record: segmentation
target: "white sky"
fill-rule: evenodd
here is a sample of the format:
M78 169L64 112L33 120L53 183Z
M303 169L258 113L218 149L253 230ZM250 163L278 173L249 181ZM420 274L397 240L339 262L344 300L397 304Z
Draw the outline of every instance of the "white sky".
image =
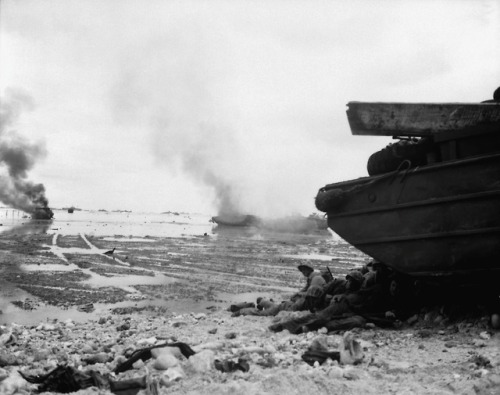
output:
M368 156L392 141L388 138L351 136L345 113L348 101L476 102L489 99L500 84L500 3L495 0L280 1L40 0L2 0L0 4L0 91L3 96L6 88L22 90L34 99L35 109L22 113L14 129L30 141L43 142L47 153L28 174L30 180L44 184L51 207L75 206L87 209L123 209L159 212L170 210L216 214L214 185L229 187L241 211L264 215L315 212L314 198L319 188L329 183L365 176Z

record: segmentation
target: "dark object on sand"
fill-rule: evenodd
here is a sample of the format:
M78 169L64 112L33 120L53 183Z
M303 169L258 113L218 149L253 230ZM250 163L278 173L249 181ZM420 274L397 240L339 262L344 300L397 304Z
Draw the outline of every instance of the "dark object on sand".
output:
M140 359L140 360L145 361L149 360L152 356L151 350L156 348L167 347L177 347L186 358L188 358L196 353L191 349L191 347L185 343L179 342L169 343L158 345L136 350L132 354L129 359L122 363L117 366L113 371L115 373L120 373L131 369L133 364Z
M142 376L140 377L136 377L124 380L117 381L113 380L109 380L110 387L110 391L115 394L120 395L129 395L136 394L143 389L148 389L147 376Z
M112 248L114 249L105 252L102 254L109 256L113 256L114 254L114 250L115 252L116 248Z
M86 303L88 304L78 306L77 309L78 311L85 312L89 313L95 310L93 303Z
M220 226L237 226L241 227L250 226L256 226L260 224L261 220L257 216L251 215L226 214L215 216L210 220Z
M147 377L145 376L122 380L113 380L108 375L104 375L94 370L82 371L70 366L64 366L60 365L50 372L44 375L27 375L20 371L19 374L27 381L33 384L39 384L37 392L42 393L46 392L67 393L71 393L91 387L96 387L104 390L109 389L112 393L120 395L125 394L129 395L136 394L142 389L147 389Z
M492 286L500 277L498 258L500 251L500 103L448 103L430 104L349 102L347 114L353 135L397 136L407 142L396 143L379 158L382 163L371 164L377 175L327 185L320 189L316 197L316 208L327 213L329 227L344 239L359 249L407 278L442 279L487 285L490 280Z
M68 208L67 212L68 210L68 213L73 213L74 212L74 208L73 207L69 207L71 208Z
M20 371L19 374L27 381L33 384L39 384L37 391L41 393L45 392L49 392L69 393L90 387L106 388L108 379L96 371L83 372L73 367L67 366L59 366L50 372L44 375L28 375Z
M244 372L248 372L250 368L248 363L245 359L239 358L237 363L232 360L225 360L221 361L217 359L214 361L214 365L216 369L222 372L234 372L238 370L240 370Z
M328 351L312 350L308 350L302 355L302 359L310 365L314 366L315 362L318 362L321 366L329 357L333 361L340 361L340 351Z
M48 220L52 219L54 215L52 210L48 207L37 207L33 213L32 214L32 219L39 220Z
M255 308L256 306L254 303L250 302L241 302L243 303L236 304L232 304L228 309L228 311L232 312L236 312L244 308Z

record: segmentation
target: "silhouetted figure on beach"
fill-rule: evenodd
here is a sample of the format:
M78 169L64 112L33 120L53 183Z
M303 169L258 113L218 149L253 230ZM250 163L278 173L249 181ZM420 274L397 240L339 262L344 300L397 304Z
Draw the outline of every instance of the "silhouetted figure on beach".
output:
M240 309L234 312L232 316L248 315L269 316L275 316L281 311L292 311L313 310L320 301L326 282L321 273L315 270L309 265L299 265L298 270L302 273L306 280L305 286L288 300L277 304L271 301L266 300L260 297L257 300L257 308L251 307Z
M104 252L103 254L114 258L114 253L116 248L112 248L114 249Z

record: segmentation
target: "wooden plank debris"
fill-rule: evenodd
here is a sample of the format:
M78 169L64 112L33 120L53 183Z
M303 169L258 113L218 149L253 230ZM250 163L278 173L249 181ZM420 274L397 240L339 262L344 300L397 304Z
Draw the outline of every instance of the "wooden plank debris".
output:
M500 132L500 103L392 103L370 102L348 102L347 116L353 135L394 136L430 136L446 132L464 131L474 133Z

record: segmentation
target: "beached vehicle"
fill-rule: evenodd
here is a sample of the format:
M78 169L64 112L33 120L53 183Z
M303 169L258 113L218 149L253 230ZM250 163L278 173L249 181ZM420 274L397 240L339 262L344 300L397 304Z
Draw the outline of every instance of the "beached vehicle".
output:
M320 189L316 197L316 208L327 213L328 226L349 243L390 268L396 273L410 278L445 279L485 283L489 280L499 288L500 266L500 103L440 103L430 104L349 102L347 114L353 135L392 136L400 140L372 155L368 161L368 177L326 185Z

